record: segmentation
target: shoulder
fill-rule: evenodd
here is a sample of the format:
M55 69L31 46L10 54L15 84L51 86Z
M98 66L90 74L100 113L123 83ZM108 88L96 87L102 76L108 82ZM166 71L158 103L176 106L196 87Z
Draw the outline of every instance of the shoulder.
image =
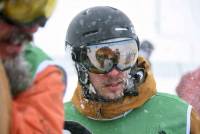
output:
M71 101L67 101L69 102L64 103L64 106L65 110L68 110L73 108L73 105Z
M30 66L30 70L33 78L34 80L35 81L43 79L62 79L62 80L66 86L67 76L66 72L64 68L49 57L44 51L33 44L31 43L30 43L24 48L24 52L23 53L26 60ZM48 76L51 75L51 77Z
M185 109L187 109L188 105L187 102L186 102L178 97L179 96L169 94L167 93L162 93L158 92L156 95L152 96L150 100L149 99L149 103L151 103L158 106L163 107L165 107L167 105L169 107L174 107L178 108L176 107L181 107Z
M42 59L51 59L43 50L36 46L32 43L30 43L26 45L24 49L23 53L25 57L26 58L31 60L35 59L39 59L37 58Z
M167 93L157 92L155 96L155 98L162 99L172 100L182 103L186 104L184 103L187 103L176 95L171 94Z
M187 96L193 96L193 97L197 95L198 97L200 89L199 86L200 88L200 82L199 84L200 78L200 68L197 69L191 72L187 73L181 77L181 79L177 87L176 88L177 94L182 97L184 98L186 97L187 99ZM191 97L190 98L191 100Z
M30 65L30 69L32 73L33 78L34 77L40 73L43 72L43 73L52 72L52 71L55 72L60 72L65 78L66 76L66 72L64 68L49 57L43 50L31 43L29 43L29 45L28 43L24 49L24 51L23 53L26 60Z

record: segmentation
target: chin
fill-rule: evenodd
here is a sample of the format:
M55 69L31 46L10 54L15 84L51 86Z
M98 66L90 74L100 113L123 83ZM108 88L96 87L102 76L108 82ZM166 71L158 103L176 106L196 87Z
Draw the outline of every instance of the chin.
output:
M105 97L106 99L112 101L116 101L122 99L124 96L124 94L120 92L121 93L111 94L110 95Z

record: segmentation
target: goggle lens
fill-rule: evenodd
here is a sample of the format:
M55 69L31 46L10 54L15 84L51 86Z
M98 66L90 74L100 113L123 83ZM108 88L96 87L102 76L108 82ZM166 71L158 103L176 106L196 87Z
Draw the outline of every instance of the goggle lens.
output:
M91 65L89 68L89 71L95 73L106 73L112 70L113 67L117 68L118 70L123 71L128 69L135 65L137 58L138 54L138 50L136 41L133 39L127 39L125 40L110 42L103 43L87 46L87 56Z

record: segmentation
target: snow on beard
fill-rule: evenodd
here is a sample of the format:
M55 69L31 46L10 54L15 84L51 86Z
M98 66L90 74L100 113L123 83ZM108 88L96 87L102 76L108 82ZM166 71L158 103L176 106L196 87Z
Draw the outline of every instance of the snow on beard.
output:
M12 95L15 96L19 93L25 90L32 82L32 78L30 70L30 65L28 64L23 56L22 52L21 54L20 54L13 58L7 59L3 62L10 84L11 90Z

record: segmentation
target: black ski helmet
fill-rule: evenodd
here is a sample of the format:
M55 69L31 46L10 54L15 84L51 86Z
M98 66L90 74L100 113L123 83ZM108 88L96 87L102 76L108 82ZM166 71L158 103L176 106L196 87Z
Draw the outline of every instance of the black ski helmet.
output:
M138 49L139 47L139 42L134 30L134 28L131 22L127 16L124 13L117 9L111 7L105 6L96 6L98 7L93 7L85 10L81 12L73 19L68 28L66 40L66 43L68 43L73 47L78 47L82 45L88 45L92 43L98 43L105 40L117 38L135 38L138 44Z
M85 98L92 100L103 101L108 101L95 94L90 91L94 90L91 88L91 84L88 75L88 71L83 62L87 62L86 53L86 46L94 44L97 44L107 40L121 38L130 38L134 39L137 43L138 48L139 50L139 41L137 36L135 33L134 27L131 21L130 20L124 13L117 9L111 7L105 6L99 6L95 7L89 8L79 13L71 22L69 26L67 31L66 42L66 46L70 45L72 48L72 58L75 62L75 66L78 74L78 78L80 83L83 88ZM127 92L129 93L123 93L125 94L138 95L134 93L136 92L133 90Z

